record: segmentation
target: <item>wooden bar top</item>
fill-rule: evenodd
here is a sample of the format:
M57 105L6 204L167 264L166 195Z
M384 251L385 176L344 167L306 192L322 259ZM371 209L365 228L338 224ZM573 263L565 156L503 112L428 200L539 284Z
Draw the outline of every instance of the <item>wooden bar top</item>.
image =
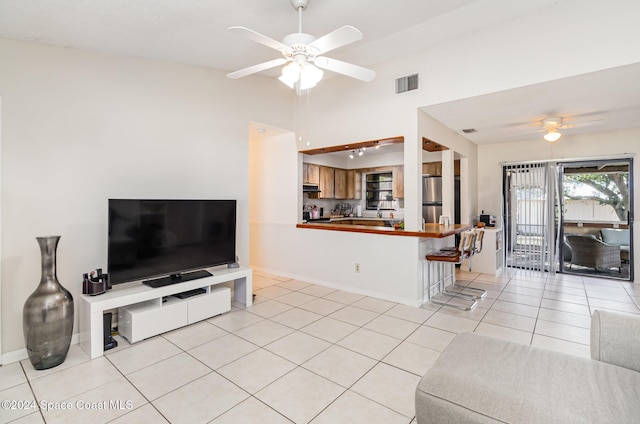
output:
M339 231L363 233L376 234L429 238L442 238L446 237L470 230L474 227L470 224L456 224L447 226L436 224L425 224L425 231L408 231L400 229L397 230L392 227L387 227L363 225L335 224L328 222L326 223L304 223L295 225L298 228L315 229L335 231Z

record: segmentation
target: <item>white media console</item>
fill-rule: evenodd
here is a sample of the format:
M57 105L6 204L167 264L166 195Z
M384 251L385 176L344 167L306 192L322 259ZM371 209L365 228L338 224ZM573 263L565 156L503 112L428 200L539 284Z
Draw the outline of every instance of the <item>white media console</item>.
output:
M224 283L233 282L235 300L248 306L252 305L252 270L246 267L234 268L222 267L207 269L214 275L154 289L141 283L132 283L114 287L105 293L97 296L81 295L79 310L80 346L92 359L104 355L103 314L108 310L119 308L119 326L121 331L131 343L226 312L230 310L230 288L219 285ZM183 299L172 297L176 294L204 287L205 293Z

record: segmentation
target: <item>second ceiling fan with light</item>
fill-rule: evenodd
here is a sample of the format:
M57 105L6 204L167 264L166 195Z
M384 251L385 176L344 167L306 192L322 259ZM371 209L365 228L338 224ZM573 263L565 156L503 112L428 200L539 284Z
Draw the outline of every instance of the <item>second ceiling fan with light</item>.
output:
M602 124L604 122L601 119L597 120L578 122L571 124L565 124L562 117L556 116L552 117L546 118L541 121L543 129L542 131L546 131L543 137L547 142L553 143L557 141L561 138L562 134L559 130L563 129L567 129L587 126L598 125Z
M343 26L317 39L313 36L302 32L302 12L307 6L309 0L290 0L291 4L298 12L299 17L298 32L286 35L282 42L273 39L245 27L237 26L229 28L229 30L264 45L279 51L283 57L248 67L228 74L229 78L236 79L287 64L283 68L279 80L293 88L299 93L315 86L323 77L323 69L331 71L364 81L372 81L375 77L375 72L363 67L327 57L322 55L330 51L362 39L362 33L352 26L348 25Z
M519 136L525 134L544 132L544 140L550 143L553 143L559 140L562 136L561 130L583 127L602 124L605 121L601 119L586 121L572 121L569 123L565 123L563 117L559 116L554 116L541 119L536 126L541 124L542 128L541 129L514 134L515 136Z

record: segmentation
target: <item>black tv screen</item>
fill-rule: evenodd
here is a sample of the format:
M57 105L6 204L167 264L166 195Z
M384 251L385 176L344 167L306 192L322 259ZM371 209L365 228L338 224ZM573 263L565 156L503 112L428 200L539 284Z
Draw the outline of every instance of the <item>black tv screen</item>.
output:
M151 200L129 199L108 199L108 271L110 284L115 284L166 276L176 276L184 272L233 263L236 258L236 200Z

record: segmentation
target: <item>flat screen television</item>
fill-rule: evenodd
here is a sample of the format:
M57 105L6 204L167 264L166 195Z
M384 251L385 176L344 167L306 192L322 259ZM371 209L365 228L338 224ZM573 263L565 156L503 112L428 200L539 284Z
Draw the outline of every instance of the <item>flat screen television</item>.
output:
M140 280L153 287L158 287L210 275L205 268L234 263L236 259L236 200L157 200L135 199L108 199L108 271L110 284L117 284Z

